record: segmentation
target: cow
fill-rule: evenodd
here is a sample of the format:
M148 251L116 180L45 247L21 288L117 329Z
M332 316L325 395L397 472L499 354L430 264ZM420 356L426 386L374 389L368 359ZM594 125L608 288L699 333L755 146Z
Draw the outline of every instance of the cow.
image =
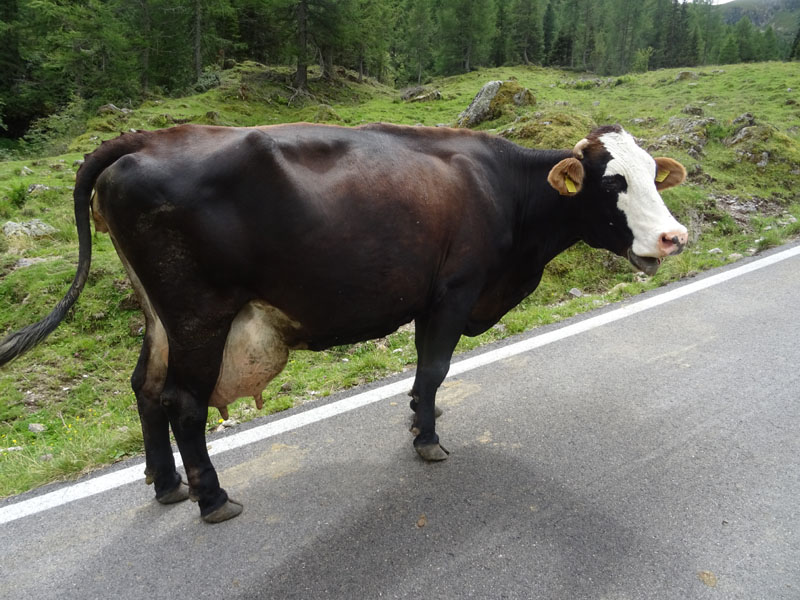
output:
M97 231L109 233L146 317L144 342L131 381L141 421L146 457L145 482L154 484L156 500L166 505L192 498L206 522L219 522L237 516L243 508L222 489L206 448L205 429L209 407L224 408L238 398L253 396L259 404L266 384L284 368L290 349L320 350L384 336L413 320L418 363L411 395L413 445L422 460L439 461L448 457L435 431L435 395L447 372L458 339L483 333L536 288L548 261L579 241L627 258L637 270L653 275L664 257L679 253L687 243L688 232L668 211L658 191L682 183L687 172L675 159L650 157L621 126L601 126L568 150L530 150L491 134L463 130L374 124L352 128L308 123L245 128L186 125L161 130L131 132L106 142L88 156L76 175L74 205L79 244L78 268L70 289L49 316L6 337L0 344L0 366L29 349L53 331L77 299L88 277L91 253L91 218ZM185 466L188 485L176 471L168 434L171 427Z

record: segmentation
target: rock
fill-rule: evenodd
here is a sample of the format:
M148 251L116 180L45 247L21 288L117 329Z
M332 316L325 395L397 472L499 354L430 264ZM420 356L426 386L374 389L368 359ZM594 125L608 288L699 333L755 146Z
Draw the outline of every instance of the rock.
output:
M744 113L732 121L732 124L736 126L752 126L756 124L755 117L750 113Z
M20 170L19 174L22 176L26 176L34 174L34 171L28 167L27 166L23 166Z
M48 462L54 459L54 455L49 453L47 454L41 455L38 459L43 462Z
M690 71L682 71L678 73L674 81L680 81L695 80L699 78L699 76L696 72Z
M38 219L34 219L28 222L18 223L11 221L6 222L3 226L3 232L6 236L23 235L33 238L45 237L53 234L57 231L55 228Z
M314 123L327 122L339 122L343 120L330 105L324 104L320 104L312 120Z
M46 426L42 424L38 423L30 423L28 426L28 430L33 433L41 433L45 431L46 430Z
M718 123L716 119L712 117L691 118L673 117L668 120L667 127L670 133L663 135L647 146L647 150L651 152L662 150L670 147L682 149L695 159L700 159L708 140L708 126Z
M735 261L740 259L743 258L743 255L739 253L732 253L728 255L727 260L731 261Z
M709 254L721 254L723 251L719 248L713 248L708 251Z
M18 259L14 265L14 269L26 268L31 266L35 264L43 263L48 261L48 259L39 257L32 258L22 258Z
M442 93L437 89L430 89L422 87L417 87L407 90L402 96L403 100L410 103L419 102L424 102L440 100L442 99ZM409 94L409 92L413 92L413 94Z
M570 295L575 298L579 298L583 296L583 293L577 288L573 288L569 290L569 295Z
M701 116L705 113L701 107L693 105L688 105L683 108L681 112L685 114L697 116Z
M423 86L415 86L405 89L401 94L401 99L404 101L408 101L414 97L424 93L427 89Z
M97 115L116 114L130 114L133 110L125 108L120 108L111 103L98 107Z
M42 184L31 184L27 189L28 194L34 194L50 190L50 187Z
M757 164L758 167L762 168L766 168L769 162L769 153L765 151L761 153L761 159Z
M486 83L477 94L467 109L460 114L456 123L456 127L471 127L485 121L497 118L515 106L522 106L535 104L535 99L532 93L514 80L501 81L497 80Z

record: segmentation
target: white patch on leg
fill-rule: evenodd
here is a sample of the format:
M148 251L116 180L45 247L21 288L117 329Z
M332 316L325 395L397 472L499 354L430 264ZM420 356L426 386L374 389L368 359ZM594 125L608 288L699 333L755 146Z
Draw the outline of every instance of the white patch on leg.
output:
M618 195L618 207L626 215L627 223L633 234L634 238L632 249L638 256L658 258L662 256L659 245L660 236L667 232L687 232L686 228L675 220L664 203L655 185L656 167L655 161L646 151L639 147L629 133L624 131L604 134L599 139L613 158L608 164L604 176L622 175L627 183L627 191Z

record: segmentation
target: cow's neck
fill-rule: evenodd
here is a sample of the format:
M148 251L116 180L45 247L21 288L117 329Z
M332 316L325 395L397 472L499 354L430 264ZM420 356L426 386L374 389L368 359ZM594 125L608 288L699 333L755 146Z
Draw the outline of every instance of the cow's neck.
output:
M524 257L527 264L540 270L555 257L581 239L580 222L578 208L579 199L559 195L547 182L547 177L551 169L561 160L572 155L570 151L549 151L523 150L516 179L518 188L510 191L516 210L516 219L514 237L514 252Z
M502 154L506 163L503 173L502 196L508 208L508 226L513 228L512 243L500 258L502 268L489 279L464 331L469 335L477 335L486 330L533 291L539 284L546 264L556 256L580 240L580 228L575 199L560 196L547 182L547 176L554 165L571 154L566 151L533 151L515 147L511 150L505 146Z

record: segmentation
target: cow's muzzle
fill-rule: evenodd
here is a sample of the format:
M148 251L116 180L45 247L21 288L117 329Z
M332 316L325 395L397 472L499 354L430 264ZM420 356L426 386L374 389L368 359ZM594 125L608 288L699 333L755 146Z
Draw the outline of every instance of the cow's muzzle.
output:
M627 258L634 267L642 271L649 276L655 275L664 257L681 253L685 247L688 241L688 233L684 230L663 233L659 238L658 245L658 257L649 257L641 256L633 252L632 248L627 249Z
M675 255L681 253L685 247L688 241L688 233L684 230L682 231L674 231L662 233L659 239L658 245L658 249L661 256Z
M661 258L645 257L640 256L633 252L630 247L627 252L627 258L634 267L644 272L648 276L653 276L657 271L661 263Z

